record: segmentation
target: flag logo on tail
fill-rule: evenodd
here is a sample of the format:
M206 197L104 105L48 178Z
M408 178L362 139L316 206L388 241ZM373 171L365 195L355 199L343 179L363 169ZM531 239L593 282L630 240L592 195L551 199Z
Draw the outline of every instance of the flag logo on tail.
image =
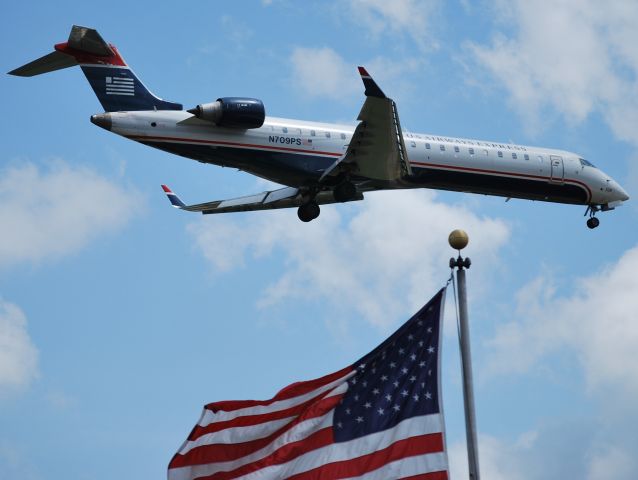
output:
M169 465L168 480L292 479L297 480L324 479L356 479L367 480L408 479L447 480L449 476L439 382L441 322L445 289L442 289L415 315L377 348L350 366L318 379L295 383L283 389L274 398L264 401L223 401L206 405L200 420Z
M122 77L114 77L109 76L105 77L106 87L106 95L115 95L134 96L134 79L130 78Z

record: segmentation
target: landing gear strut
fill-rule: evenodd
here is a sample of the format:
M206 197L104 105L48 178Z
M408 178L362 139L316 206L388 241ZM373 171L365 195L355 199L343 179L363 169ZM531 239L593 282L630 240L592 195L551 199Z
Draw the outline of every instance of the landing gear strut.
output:
M302 205L298 208L298 217L301 221L305 222L309 222L315 219L319 216L320 212L320 208L318 204L314 201L309 202Z
M595 217L596 213L599 211L599 207L595 205L589 205L585 214L585 215L589 214L590 218L588 219L586 223L589 229L594 229L598 227L600 223L599 219Z

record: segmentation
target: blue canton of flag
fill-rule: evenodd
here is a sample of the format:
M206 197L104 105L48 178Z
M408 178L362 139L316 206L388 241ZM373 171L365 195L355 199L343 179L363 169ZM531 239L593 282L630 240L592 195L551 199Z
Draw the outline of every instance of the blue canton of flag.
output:
M382 344L354 365L358 372L348 382L348 389L334 415L335 440L341 442L395 427L402 420L416 416L440 413L439 404L438 361L441 303L431 301Z

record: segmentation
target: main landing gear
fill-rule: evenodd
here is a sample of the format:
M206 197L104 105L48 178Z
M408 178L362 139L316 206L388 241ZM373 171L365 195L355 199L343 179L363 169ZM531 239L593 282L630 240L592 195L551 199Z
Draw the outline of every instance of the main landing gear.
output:
M298 218L303 222L309 222L317 218L320 214L320 208L318 204L313 200L309 202L301 205L298 209Z
M586 211L585 215L589 214L590 218L588 219L586 223L588 228L590 229L594 229L598 227L600 223L599 219L595 216L596 214L600 209L598 206L594 205L589 205Z

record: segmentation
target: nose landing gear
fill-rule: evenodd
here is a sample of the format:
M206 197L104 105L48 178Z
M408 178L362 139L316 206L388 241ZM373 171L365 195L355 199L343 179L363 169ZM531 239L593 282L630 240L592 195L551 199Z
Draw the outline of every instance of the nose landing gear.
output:
M599 219L595 216L596 214L600 209L598 206L594 205L589 205L585 213L585 215L589 214L590 218L588 219L586 223L588 228L590 229L594 229L598 227L600 223Z

